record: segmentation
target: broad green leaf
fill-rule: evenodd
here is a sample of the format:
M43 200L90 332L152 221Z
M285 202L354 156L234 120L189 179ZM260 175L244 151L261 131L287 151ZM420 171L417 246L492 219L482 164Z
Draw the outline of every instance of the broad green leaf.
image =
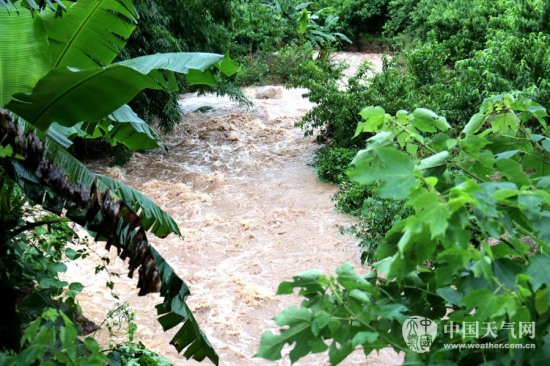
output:
M112 113L107 117L112 123L109 129L102 134L106 139L112 143L121 143L133 150L149 150L159 147L160 137L150 128L148 124L137 115L128 105L124 105Z
M411 120L410 116L408 112L404 110L401 110L397 111L395 116L398 123L404 126L408 124L409 124L410 120Z
M423 108L417 108L413 113L414 118L413 125L420 130L424 132L435 132L436 128L442 131L449 129L451 127L447 122L445 118L441 116L439 116L434 112L430 110Z
M312 333L317 337L319 337L322 330L326 328L329 324L331 320L331 316L327 313L323 311L322 311L315 313L312 320L311 327Z
M329 348L329 357L330 365L337 365L344 360L347 356L353 352L354 348L353 348L351 340L346 339L346 341L338 345L336 341L332 343Z
M419 170L423 170L432 168L446 164L447 161L449 157L449 153L447 151L443 151L424 159L419 162L421 163L415 167Z
M81 283L77 282L74 282L69 284L69 290L75 291L78 292L82 291L84 288L84 287Z
M415 210L417 219L425 223L429 227L432 239L440 235L444 234L449 224L448 219L450 218L451 214L445 202L442 202L442 197L431 191L424 191L423 193L411 199L411 204Z
M507 112L509 113L498 114L491 120L491 124L493 129L499 131L504 131L508 130L517 131L519 128L520 121L516 114L512 112Z
M525 273L531 277L531 282L534 290L536 291L544 285L546 284L547 288L550 288L550 257L545 254L539 253L529 258L529 265Z
M476 317L483 319L495 318L507 314L511 315L515 314L516 309L513 298L509 294L497 295L491 291L486 289L476 289L466 294L462 302L463 305L476 309Z
M348 289L360 289L364 291L371 292L376 292L376 290L372 284L364 278L358 274L353 271L353 266L347 262L339 266L336 270L336 274L338 275L337 280L344 288Z
M298 21L299 26L298 31L301 34L305 34L307 30L308 26L310 22L310 13L307 9L303 8L300 14L300 17Z
M309 270L304 272L293 277L293 282L282 282L277 290L277 294L288 294L292 293L294 288L301 288L300 294L305 295L317 292L322 292L323 290L322 284L325 282L325 278L319 270Z
M46 135L52 139L64 148L69 148L73 143L72 138L77 136L82 137L93 138L80 128L83 125L80 123L70 127L62 126L56 123L50 125Z
M358 346L359 345L371 344L375 342L378 339L379 333L375 332L363 331L358 333L353 337L352 342L352 347L354 348Z
M360 155L366 152L372 151L384 146L391 145L393 142L394 134L388 131L382 131L371 137L367 141L366 149L359 151L357 160L361 159ZM352 163L355 164L355 159Z
M0 51L0 107L4 107L15 93L23 93L31 91L39 79L45 75L51 68L47 38L40 19L32 16L30 11L22 8L18 13L9 13L3 10L0 11Z
M381 182L380 186L377 188L377 192L381 198L403 199L407 197L410 190L416 186L416 181L414 173L414 163L406 154L390 147L381 147L371 152L372 161L354 161L355 166L348 174L352 180L362 185L373 183L377 181Z
M496 161L496 165L500 172L511 182L517 185L518 187L529 186L531 185L530 179L528 177L524 172L522 165L514 160L510 159L501 159Z
M473 115L468 123L467 123L462 131L463 134L467 136L471 134L476 133L481 127L485 121L486 117L484 113L478 113L474 115Z
M457 306L461 304L464 295L453 288L451 287L441 287L436 290L437 294L443 298L443 299L449 303Z
M223 74L227 76L231 76L235 74L240 70L240 66L239 63L231 59L228 53L226 53L223 58L216 66Z
M54 10L48 9L38 14L43 21L49 39L51 56L53 63L53 68L69 66L82 69L88 67L105 66L112 62L125 45L126 41L133 31L137 23L137 14L130 0L79 0L75 2L63 2L66 6L66 13L59 17Z
M403 314L409 310L405 305L399 304L391 304L381 305L377 313L382 317L388 319L395 319L399 321L404 321L408 316Z
M379 132L385 121L386 115L384 109L378 106L374 107L370 106L360 111L360 116L365 120L362 124L362 131L356 131L355 137L361 132Z
M39 81L30 94L17 94L7 107L38 128L45 131L54 121L64 126L71 126L81 121L99 121L115 111L129 101L140 91L145 88L162 89L163 86L155 72L158 68L185 73L191 69L204 70L221 60L222 55L207 54L173 53L171 54L146 56L103 67L90 68L83 70L79 70L63 68L54 69ZM87 103L80 103L83 99ZM50 86L57 85L56 89Z
M521 150L509 150L511 151L506 151L495 155L495 160L508 159L509 159L521 152Z
M262 335L259 349L255 356L274 361L281 358L281 351L285 344L294 345L290 353L291 363L295 361L311 352L321 352L327 349L326 345L323 347L324 342L313 334L311 329L312 314L306 309L293 306L282 311L275 319L275 323L279 326L289 328L281 330L280 334L276 335L269 331L266 332Z

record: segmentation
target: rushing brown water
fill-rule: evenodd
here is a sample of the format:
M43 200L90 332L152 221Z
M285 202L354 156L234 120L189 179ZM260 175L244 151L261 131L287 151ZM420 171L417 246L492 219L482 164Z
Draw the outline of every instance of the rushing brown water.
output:
M318 145L293 125L313 106L302 97L304 90L285 90L281 87L244 89L255 105L251 108L237 105L226 98L208 96L184 95L180 103L186 114L185 119L172 134L164 137L169 148L168 152L158 151L136 155L124 169L97 169L142 191L171 215L180 226L183 238L172 236L162 240L150 236L150 240L189 285L192 294L187 301L202 328L220 355L220 365L288 365L288 358L276 363L252 357L258 348L261 335L265 330L276 328L271 319L283 309L300 301L299 297L274 295L278 284L305 270L315 268L331 274L340 263L347 261L360 268L360 253L355 238L339 234L339 225L350 225L353 219L336 212L331 198L336 187L318 181L314 170L308 166ZM107 312L123 301L129 301L136 312L137 339L178 366L197 364L178 355L169 343L173 332L164 333L156 320L154 305L161 301L155 296L136 297L135 282L126 278L126 265L110 253L110 270L121 275L114 279L119 300L114 299L104 284L110 278L103 272L95 276L94 269L99 262L95 255L70 266L69 278L82 282L86 287L80 298L84 314L97 323L101 323ZM392 365L400 363L401 358L391 351L384 350L366 360L360 351L351 356L343 365ZM314 355L301 360L297 365L328 365L326 355ZM380 68L380 55L340 55L354 65L363 59L372 59ZM201 106L214 107L207 113L193 113ZM101 256L105 253L101 245L92 244ZM98 340L105 341L105 332L99 332Z

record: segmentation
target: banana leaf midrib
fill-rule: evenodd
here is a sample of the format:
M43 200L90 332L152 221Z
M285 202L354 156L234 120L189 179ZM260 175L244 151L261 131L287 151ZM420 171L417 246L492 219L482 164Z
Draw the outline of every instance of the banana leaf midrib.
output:
M129 68L122 65L114 64L103 67L100 67L94 72L88 76L81 78L74 83L69 87L64 89L62 93L59 94L50 100L37 114L33 119L28 121L36 127L40 127L35 122L41 121L44 115L45 115L58 104L60 100L61 100L74 91L81 87L88 82L103 76L103 73L112 71L115 67L120 67ZM90 71L90 69L85 69L83 70L78 70L79 71ZM58 122L56 121L48 121L51 122Z
M91 18L95 13L95 11L99 8L103 1L103 0L97 2L89 12L85 19L81 22L76 32L74 32L72 37L67 41L66 45L54 65L53 68L59 67L64 57L71 48L74 43L76 38L80 35L82 31L89 22ZM100 66L102 65L97 65Z

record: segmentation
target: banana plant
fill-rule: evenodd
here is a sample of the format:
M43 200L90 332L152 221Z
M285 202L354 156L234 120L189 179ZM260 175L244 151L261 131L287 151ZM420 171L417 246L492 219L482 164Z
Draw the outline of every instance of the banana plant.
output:
M215 67L228 77L238 70L238 66L226 56L206 53L179 53L159 54L113 63L137 24L138 16L130 0L79 0L75 2L56 1L41 9L32 0L25 3L0 2L7 10L0 11L0 129L0 175L3 181L18 183L30 200L55 214L62 215L86 228L98 240L107 241L107 248L115 246L121 259L129 258L129 277L138 269L140 295L159 291L165 300L157 308L160 323L165 330L182 325L170 343L186 357L201 361L207 358L218 365L218 356L199 327L185 301L189 289L162 256L147 240L148 232L162 238L172 233L180 236L178 226L168 214L141 193L117 181L90 171L66 150L74 135L91 138L101 136L113 144L121 143L135 150L144 150L158 147L158 137L150 127L131 110L127 104L142 88L176 90L175 73L184 74L189 84L203 84L212 85L215 81L210 69ZM12 235L20 230L0 222L0 247L5 247Z

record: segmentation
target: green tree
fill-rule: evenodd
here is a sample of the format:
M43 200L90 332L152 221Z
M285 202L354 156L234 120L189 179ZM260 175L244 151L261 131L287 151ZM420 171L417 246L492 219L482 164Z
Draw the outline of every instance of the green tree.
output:
M107 248L115 246L121 259L129 258L129 277L138 269L140 295L159 291L164 300L157 308L161 325L166 329L182 325L171 342L185 357L200 360L208 358L217 364L218 358L184 301L190 290L159 253L147 241L147 231L159 237L180 233L176 223L156 205L142 194L115 180L93 173L67 152L74 136L103 137L112 144L121 143L132 149L150 149L158 146L157 135L126 105L142 88L176 90L175 73L185 74L188 83L214 85L216 80L208 69L214 66L229 76L238 69L233 62L219 54L193 53L172 53L141 57L113 63L136 25L137 15L130 0L80 0L76 3L60 3L41 9L32 1L24 4L6 5L13 10L0 12L0 74L0 189L2 193L0 223L0 263L12 264L21 238L17 236L40 225L21 221L22 206L27 199L54 214L82 225L98 240L107 241ZM0 320L0 330L8 332L9 337L3 337L0 347L15 352L36 336L43 340L50 339L49 333L20 333L20 314L21 284L6 265L0 265L0 286L6 295L2 305L8 316ZM43 322L67 321L50 312L44 314ZM24 199L18 199L17 186L24 193ZM41 286L35 283L35 291Z

